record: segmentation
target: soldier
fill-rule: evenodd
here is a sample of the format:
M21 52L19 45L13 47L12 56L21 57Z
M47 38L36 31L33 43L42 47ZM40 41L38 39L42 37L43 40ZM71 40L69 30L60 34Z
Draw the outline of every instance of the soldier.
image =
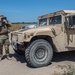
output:
M5 18L2 14L0 17L0 60L2 60L3 52L3 46L4 44L6 55L8 60L12 58L9 57L9 47L10 43L9 42L9 38L8 34L9 32L8 28L11 26L9 22L6 17Z

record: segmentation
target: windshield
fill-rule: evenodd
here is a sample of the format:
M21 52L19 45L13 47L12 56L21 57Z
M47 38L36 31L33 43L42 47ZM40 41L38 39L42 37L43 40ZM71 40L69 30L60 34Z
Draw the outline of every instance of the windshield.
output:
M35 25L29 25L28 28L35 28L37 26Z
M32 28L36 28L36 24L32 24L34 25L28 25L22 26L22 29Z
M44 19L39 20L39 25L42 26L48 25L47 24L47 19L46 18Z

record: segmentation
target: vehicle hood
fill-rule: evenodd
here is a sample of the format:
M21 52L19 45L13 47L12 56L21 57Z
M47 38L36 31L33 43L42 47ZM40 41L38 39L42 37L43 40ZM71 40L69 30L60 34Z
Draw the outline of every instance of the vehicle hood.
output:
M21 30L13 31L13 33L21 33L27 30L28 29L19 29Z
M43 27L39 27L30 29L21 29L13 32L18 33L34 33L36 34L39 33L37 34L41 33L41 34L45 33L46 35L46 33L51 31L51 27L49 26L41 26Z
M22 30L19 32L26 33L34 33L39 32L50 31L51 29L51 27L49 26L44 26L35 28L32 29Z

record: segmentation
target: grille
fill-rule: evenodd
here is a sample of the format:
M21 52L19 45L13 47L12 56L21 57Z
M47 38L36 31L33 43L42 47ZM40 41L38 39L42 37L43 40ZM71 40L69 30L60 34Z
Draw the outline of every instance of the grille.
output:
M12 34L12 41L14 42L18 42L18 35L14 34Z

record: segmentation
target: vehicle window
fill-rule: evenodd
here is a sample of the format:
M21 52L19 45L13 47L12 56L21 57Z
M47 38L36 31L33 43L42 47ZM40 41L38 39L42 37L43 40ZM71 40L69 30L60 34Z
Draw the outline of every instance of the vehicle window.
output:
M49 20L50 24L61 24L62 23L62 19L61 15L58 16L50 17L50 22Z
M73 25L75 25L75 16L73 16Z
M47 18L39 20L39 24L40 26L44 26L47 25Z
M75 25L75 16L70 16L68 17L69 19L69 25Z

